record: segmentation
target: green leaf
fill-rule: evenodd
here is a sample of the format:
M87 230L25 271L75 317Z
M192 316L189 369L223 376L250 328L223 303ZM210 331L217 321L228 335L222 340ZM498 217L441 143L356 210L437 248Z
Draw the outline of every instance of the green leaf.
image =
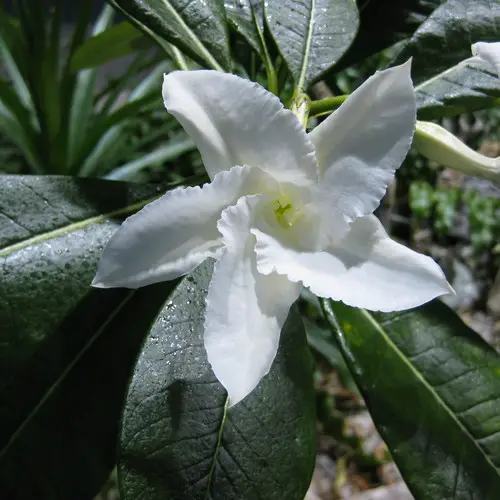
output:
M223 0L193 0L189 2L182 0L114 0L117 5L129 15L141 23L158 36L170 42L205 66L218 70L229 69L230 63L229 41L228 37Z
M19 95L9 83L0 78L0 128L1 132L20 148L30 166L35 173L43 173L35 144L36 142L36 128L32 122L35 121L30 109L26 108L21 101Z
M27 55L29 51L21 29L18 20L11 19L3 14L0 17L0 54L3 66L8 75L13 87L18 95L21 102L28 109L33 110L33 104L24 70L27 63Z
M229 500L285 498L289 500L302 500L309 485L315 458L315 409L311 361L300 316L293 308L282 331L280 350L270 372L244 401L226 411L227 394L216 379L207 360L202 341L204 320L205 298L211 275L212 263L201 266L181 283L158 318L145 344L136 366L125 405L119 454L119 476L124 499L141 497L145 500L172 498L183 500L210 498Z
M97 290L89 287L102 248L125 216L135 211L158 194L158 188L98 180L81 180L59 177L1 176L0 184L0 423L0 499L46 499L91 498L98 492L116 461L116 449L119 418L128 380L143 339L174 284L165 283L135 291L121 289Z
M399 64L412 57L412 76L416 87L417 95L418 117L426 120L459 114L467 111L490 107L496 104L500 95L500 82L493 68L482 62L463 62L471 57L471 44L478 41L500 41L500 2L488 0L478 0L472 9L469 0L447 0L424 22L390 64Z
M451 116L470 111L492 107L499 103L500 95L500 80L494 69L487 63L477 60L460 63L421 83L415 88L416 92L418 119L429 120L436 119L446 116Z
M89 132L90 126L94 112L93 102L97 77L97 69L88 69L80 72L75 77L71 100L67 126L67 150L66 169L69 170L73 166L79 155L81 149ZM103 32L111 26L114 20L115 12L113 8L109 5L105 5L95 23L92 29L92 35L97 35Z
M263 14L263 3L258 0L225 0L224 4L228 21L235 30L240 33L257 52L261 54L261 39L259 33L264 31ZM259 29L255 26L257 21Z
M170 69L170 63L166 60L153 68L145 78L141 80L135 88L131 90L126 102L108 115L101 116L93 123L92 130L87 134L80 165L78 175L84 177L104 175L116 164L118 158L123 158L123 148L131 135L127 131L127 127L133 119L150 108L151 104L157 102L159 107L162 107L161 94L157 90L161 85L163 74Z
M321 327L307 318L303 318L304 325L306 332L309 345L317 352L337 371L344 386L352 392L357 393L359 392L357 388L340 350L336 342L332 337L331 332L326 328Z
M358 28L359 21L357 8L354 0L338 0L334 2L329 0L268 0L265 4L265 13L267 22L280 51L288 66L294 78L297 89L306 89L311 82L319 77L339 60L340 56L346 51L354 39Z
M412 35L434 10L446 0L363 0L358 2L360 11L360 24L358 33L353 43L338 64L339 68L347 67L389 47L398 42Z
M129 54L138 49L148 48L152 45L152 41L130 23L126 21L114 25L97 35L90 38L77 48L71 59L71 70L78 71L82 69L97 67L115 59Z
M129 162L114 169L104 177L107 179L114 180L133 180L144 169L153 165L170 161L186 153L195 150L196 146L190 138L186 138L179 140L171 140L164 146L135 160Z
M475 0L472 8L469 0L449 0L435 10L432 14L420 27L393 60L390 65L402 63L412 56L412 76L415 84L419 84L447 70L458 63L471 56L471 44L477 41L500 41L500 2L489 0Z
M411 183L409 191L409 205L413 215L422 219L430 218L434 204L434 188L426 181L415 181Z
M459 319L453 311L438 300L416 309L389 314L371 313L329 301L323 301L326 316L360 388L379 431L386 442L404 478L416 499L466 499L496 500L500 489L500 359L497 353Z

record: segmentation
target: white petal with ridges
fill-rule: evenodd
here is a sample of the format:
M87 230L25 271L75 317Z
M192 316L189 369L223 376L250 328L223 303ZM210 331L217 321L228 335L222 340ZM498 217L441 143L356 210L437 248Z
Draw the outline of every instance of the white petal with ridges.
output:
M177 118L183 127L195 142L201 154L206 169L210 177L235 165L246 165L259 167L280 181L293 183L301 186L313 184L317 178L317 169L313 147L295 116L289 110L285 110L278 98L257 84L233 75L212 71L176 71L164 76L163 97L167 110Z
M261 170L248 167L239 166L215 176L212 183L199 187L178 188L168 192L126 220L111 239L102 254L97 273L92 285L98 287L120 287L135 288L162 281L170 280L188 273L208 257L219 257L221 250L220 234L217 229L217 223L223 210L229 205L234 204L241 196L262 191L262 186L272 182Z
M345 103L335 112L311 132L309 136L315 147L320 173L320 188L316 200L337 222L333 229L338 240L348 229L348 224L357 218L371 214L378 205L394 175L395 171L401 164L407 154L411 144L416 120L416 104L414 91L410 75L410 60L406 64L376 73L351 94Z
M284 240L278 241L267 231L264 225L251 231L257 238L256 250L258 270L263 273L277 272L286 275L291 281L301 281L316 295L342 301L349 305L373 310L388 311L402 310L418 306L438 296L453 292L439 266L429 257L417 253L390 239L378 219L373 215L357 219L351 226L351 230L338 245L319 252L308 251L287 245Z
M278 348L280 333L291 306L298 296L302 287L275 273L264 275L257 272L254 249L255 239L249 230L255 208L262 201L263 196L253 196L240 199L236 205L225 210L218 225L225 248L222 256L215 266L207 298L204 341L208 359L217 378L228 391L230 406L235 405L253 390L270 369Z

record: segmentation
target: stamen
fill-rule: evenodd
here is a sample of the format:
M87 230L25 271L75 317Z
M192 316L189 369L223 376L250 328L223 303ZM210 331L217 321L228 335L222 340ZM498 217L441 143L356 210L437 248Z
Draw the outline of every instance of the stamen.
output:
M273 202L275 203L275 207L274 211L278 224L284 228L287 229L292 226L294 217L286 216L293 208L291 203L287 203L287 204L283 206L280 200L277 199Z

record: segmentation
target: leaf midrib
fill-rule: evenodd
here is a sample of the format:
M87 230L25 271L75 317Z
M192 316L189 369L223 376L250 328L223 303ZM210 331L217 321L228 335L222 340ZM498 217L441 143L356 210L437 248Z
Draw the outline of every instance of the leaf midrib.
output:
M173 6L170 1L166 0L161 0L167 10L171 13L172 16L175 20L185 31L188 37L200 52L207 62L217 71L224 72L223 68L219 64L211 54L206 48L201 41L186 23Z
M498 473L499 470L491 460L484 450L480 446L475 439L473 435L469 430L458 418L453 411L437 392L434 388L421 373L417 370L404 353L395 343L381 326L371 315L367 310L360 309L361 312L375 328L384 338L389 345L414 374L419 381L424 385L435 399L445 410L451 418L471 441L492 468Z
M45 403L63 382L77 363L100 337L110 323L122 309L131 299L138 290L130 290L126 297L122 301L109 315L107 319L103 322L101 326L89 339L86 343L73 359L45 392L40 400L13 433L4 447L0 451L0 461L22 433L25 428L35 416Z
M208 482L205 494L204 500L207 500L210 493L210 489L212 485L213 476L215 471L215 468L220 450L222 446L222 437L225 424L226 421L229 402L229 398L226 394L226 400L225 400L223 413L217 439L216 447L213 458L211 464L208 478Z
M39 244L52 239L86 227L92 224L98 224L104 222L109 219L137 211L142 208L147 204L159 198L164 193L162 193L149 198L107 213L81 220L56 229L42 233L6 247L0 250L0 257L6 257L12 253L23 249L33 245Z
M298 92L302 91L304 84L307 72L312 41L313 32L314 26L315 15L314 14L316 6L316 0L311 0L311 8L305 47L304 48L303 61L301 71L297 85Z
M461 67L465 67L470 68L469 63L471 63L474 58L472 57L458 63L426 80L421 83L415 87L415 93L422 90L435 81L442 78L447 75L457 70Z

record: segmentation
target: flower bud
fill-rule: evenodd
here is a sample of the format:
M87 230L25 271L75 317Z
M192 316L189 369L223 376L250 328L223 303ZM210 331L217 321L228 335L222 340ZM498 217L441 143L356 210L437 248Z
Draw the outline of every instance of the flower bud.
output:
M486 178L500 186L500 157L494 158L490 158L478 153L470 148L455 136L444 128L434 123L421 121L417 121L413 144L419 153L431 160L442 165L462 172L466 174Z

